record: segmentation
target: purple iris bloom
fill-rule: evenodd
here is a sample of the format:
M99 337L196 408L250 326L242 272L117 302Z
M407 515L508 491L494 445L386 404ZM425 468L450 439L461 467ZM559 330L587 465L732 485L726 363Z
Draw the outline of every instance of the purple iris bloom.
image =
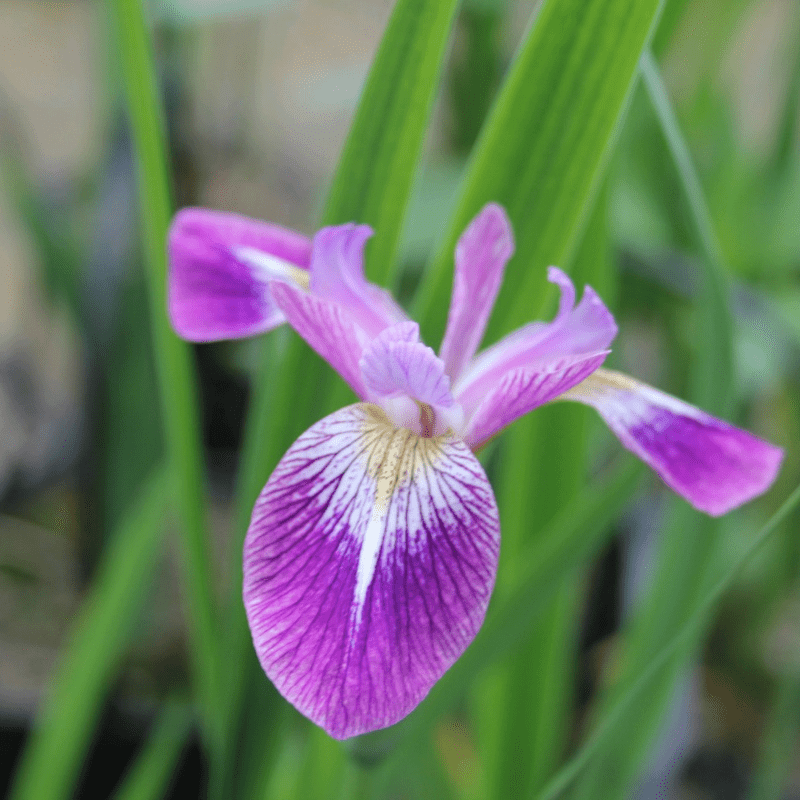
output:
M562 292L554 321L530 323L476 355L514 244L505 210L491 203L469 225L456 247L454 287L446 331L438 356L419 339L419 330L388 293L364 280L363 248L372 231L365 225L349 224L321 229L312 240L278 226L202 209L185 209L176 216L170 232L169 312L176 331L190 341L208 341L249 336L288 322L347 382L362 401L342 409L314 424L291 446L270 477L255 506L244 546L244 602L256 650L267 676L296 708L338 739L389 726L408 714L469 645L483 621L496 576L500 539L499 516L492 489L474 452L518 417L547 402L562 398L593 405L624 445L652 467L670 487L701 511L718 516L764 492L775 478L783 455L781 449L625 375L600 368L618 329L610 312L589 286L578 303L572 281L553 266L547 276Z

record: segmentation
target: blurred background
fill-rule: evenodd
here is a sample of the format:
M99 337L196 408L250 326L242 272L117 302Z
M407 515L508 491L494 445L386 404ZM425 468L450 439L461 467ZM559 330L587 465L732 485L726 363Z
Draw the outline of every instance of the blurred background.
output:
M106 9L100 3L5 0L0 5L0 649L0 795L7 791L26 736L110 536L163 452L135 195L135 165ZM774 491L724 524L732 550L742 545L798 481L800 434L800 4L795 0L689 0L671 5L653 44L702 182L733 283L738 421L787 449L787 461ZM392 9L390 0L152 0L149 6L167 124L175 203L227 209L313 233L364 79ZM800 518L796 515L752 560L719 610L695 668L685 671L633 797L744 799L770 756L779 764L781 798L800 798ZM619 271L612 304L622 321L615 363L643 379L680 394L695 333L687 321L694 265L684 246L690 237L654 118L638 88L613 155L604 189L611 256ZM407 301L450 213L470 148L534 8L530 1L463 0L403 238L401 301ZM185 628L174 547L153 566L150 594L86 757L77 797L107 797L132 760L166 694L184 691L188 681ZM589 571L582 603L573 739L626 611L651 575L661 495L653 485ZM246 343L195 346L218 589L224 592L230 555L232 503L244 418L259 350ZM437 760L460 796L480 798L482 752L462 726L444 726L434 738ZM188 736L171 790L175 797L203 797L204 755L196 737Z

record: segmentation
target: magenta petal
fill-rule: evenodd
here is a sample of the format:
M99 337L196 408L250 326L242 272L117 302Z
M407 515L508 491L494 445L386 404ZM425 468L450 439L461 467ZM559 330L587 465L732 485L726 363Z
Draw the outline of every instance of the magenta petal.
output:
M697 508L713 516L719 516L763 493L776 478L783 456L781 449L671 396L619 373L600 369L565 395L564 399L574 400L594 406L625 447L651 466L670 487Z
M548 363L545 367L520 368L507 371L495 386L488 390L483 400L467 422L465 440L471 448L477 449L512 422L537 407L558 397L593 373L605 360L607 352L581 357L568 357L560 361Z
M311 278L310 289L313 294L328 300L336 301L347 309L360 326L371 338L389 326L408 318L389 293L365 280L363 269L363 249L372 232L370 226L350 224L322 228L314 237L312 261L310 266Z
M272 301L268 289L269 280L294 280L301 283L308 280L306 269L310 263L311 243L306 237L278 226L233 214L186 207L175 216L168 235L169 275L168 294L168 310L173 326L179 335L192 341L209 341L245 337L266 331L282 323L285 319Z
M476 357L454 387L455 398L463 406L467 422L465 439L474 447L521 415L552 399L582 380L601 364L617 331L617 327L612 315L591 287L586 287L581 301L575 306L575 292L573 284L563 271L550 267L548 278L562 289L557 317L550 323L534 322L509 335Z
M514 251L513 233L505 212L501 206L491 203L486 205L461 236L456 247L454 283L447 327L439 353L452 380L456 380L479 346L500 287L505 265Z
M272 297L290 325L303 337L310 346L338 372L360 398L366 399L368 395L362 379L359 363L363 350L368 343L368 337L358 326L346 308L333 301L318 297L290 284L272 282L271 287Z
M495 579L499 549L499 518L491 488L481 467L464 443L452 435L425 439L391 425L377 406L359 404L342 409L315 424L294 443L274 471L256 503L244 550L244 602L255 646L266 675L296 708L336 738L346 738L391 725L409 713L469 645L482 623Z

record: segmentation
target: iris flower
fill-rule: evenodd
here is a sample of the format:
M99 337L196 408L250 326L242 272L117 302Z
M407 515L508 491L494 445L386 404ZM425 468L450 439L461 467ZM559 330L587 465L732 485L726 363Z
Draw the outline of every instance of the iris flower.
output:
M775 479L783 451L694 407L624 375L601 368L617 329L613 316L589 286L578 303L571 279L553 266L547 276L561 291L557 314L551 322L532 322L476 355L508 261L514 250L512 230L502 207L490 203L474 219L457 243L453 292L446 331L438 356L419 339L419 329L386 291L365 281L362 250L373 231L366 225L348 224L321 229L311 240L275 225L203 209L184 209L175 218L169 235L169 311L175 331L191 342L249 337L288 322L347 382L361 401L330 414L303 433L281 459L257 500L244 546L244 603L257 654L265 672L286 700L335 738L345 738L394 724L410 712L474 639L484 619L498 565L500 526L496 499L475 451L521 415L558 398L592 405L624 445L653 468L672 489L705 513L718 516L762 493Z

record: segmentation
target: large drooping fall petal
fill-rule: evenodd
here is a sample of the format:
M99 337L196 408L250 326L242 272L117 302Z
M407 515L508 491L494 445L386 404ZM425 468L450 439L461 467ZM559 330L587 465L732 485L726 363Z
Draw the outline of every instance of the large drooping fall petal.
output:
M452 434L425 439L392 424L377 406L360 404L344 408L315 424L292 445L268 481L255 506L244 551L244 601L255 647L266 674L293 705L336 738L344 738L393 724L410 712L471 642L482 623L494 583L499 549L499 517L492 490L480 465L467 446Z

